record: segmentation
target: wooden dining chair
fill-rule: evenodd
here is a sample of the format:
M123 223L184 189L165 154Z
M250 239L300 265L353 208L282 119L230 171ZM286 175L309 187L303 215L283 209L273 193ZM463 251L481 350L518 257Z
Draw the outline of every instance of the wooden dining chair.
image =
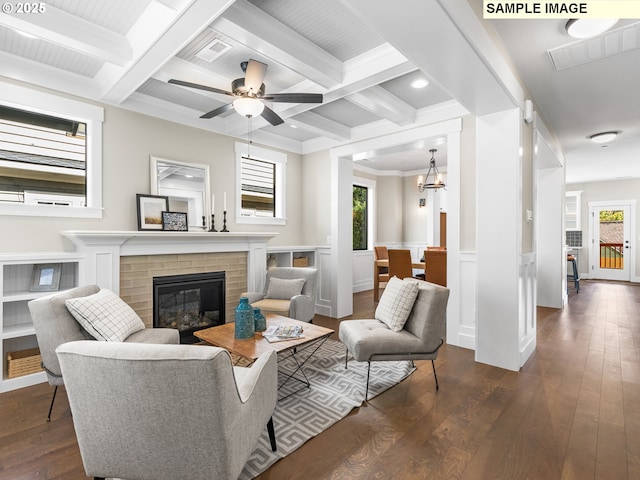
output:
M375 260L388 260L388 251L386 246L374 246L374 256ZM388 274L388 267L381 267L377 270L379 274ZM388 281L388 277L387 280L383 281Z
M400 279L413 277L413 272L411 255L410 250L402 249L388 249L389 263L389 278L395 276Z
M429 249L429 248L424 251L425 267L425 280L428 282L438 284L447 287L447 253L446 249Z

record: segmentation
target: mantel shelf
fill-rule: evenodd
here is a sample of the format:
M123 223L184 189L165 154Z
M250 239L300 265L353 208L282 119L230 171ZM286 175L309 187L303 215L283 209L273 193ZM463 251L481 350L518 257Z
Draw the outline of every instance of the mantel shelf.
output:
M192 253L247 251L255 244L265 244L278 234L271 232L216 232L194 231L183 232L155 231L64 231L60 234L71 242L77 251L83 251L97 247L119 247L119 254L123 256L151 254Z

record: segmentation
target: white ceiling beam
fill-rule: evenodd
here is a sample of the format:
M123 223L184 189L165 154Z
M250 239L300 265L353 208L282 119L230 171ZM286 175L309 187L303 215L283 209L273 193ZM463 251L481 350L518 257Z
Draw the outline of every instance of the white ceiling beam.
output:
M136 60L124 74L120 74L115 81L105 88L103 99L113 103L120 104L163 65L227 9L234 0L195 0L180 14L172 13L164 4L157 2L152 2L149 7L155 11L157 15L144 15L140 18L148 18L148 23L137 25L132 30L129 35L135 35L136 43L142 42L139 54Z
M13 14L0 14L0 24L17 31L43 39L47 42L52 43L76 52L116 65L124 65L132 60L132 48L124 36L65 12L46 3L46 12L39 14L34 13L21 15Z
M77 96L88 98L97 98L99 93L93 82L93 79L37 62L0 51L0 76L35 85L39 85L44 87Z
M216 31L257 52L280 64L284 65L317 84L328 89L332 88L343 81L343 63L288 27L269 16L263 11L244 0L237 0L225 13L224 17L219 18L212 26Z
M398 0L394 5L394 11L390 13L388 1L382 0L339 0L373 28L417 67L428 75L450 95L457 100L475 115L482 115L515 107L513 99L505 90L493 71L482 58L458 25L444 5L451 3L466 11L472 11L467 2ZM429 20L429 27L425 28L425 19ZM464 19L469 20L473 12ZM446 44L446 48L438 47Z
M300 128L314 133L341 141L349 139L351 135L351 128L345 125L323 117L310 111L307 111L287 119L287 124L297 126Z
M349 95L344 99L367 110L379 116L399 125L408 125L415 122L416 113L416 109L406 103L380 86L375 86L366 90Z

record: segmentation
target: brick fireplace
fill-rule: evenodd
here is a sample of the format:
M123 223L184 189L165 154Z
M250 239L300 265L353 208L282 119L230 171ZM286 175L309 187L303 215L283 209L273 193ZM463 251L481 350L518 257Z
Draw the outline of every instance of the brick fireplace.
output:
M193 273L224 271L226 276L226 321L232 321L234 311L241 293L245 291L263 291L266 274L267 243L277 233L239 233L119 231L66 231L61 233L72 250L83 253L85 257L80 266L80 285L94 284L118 293L142 318L146 326L151 327L153 323L153 277Z

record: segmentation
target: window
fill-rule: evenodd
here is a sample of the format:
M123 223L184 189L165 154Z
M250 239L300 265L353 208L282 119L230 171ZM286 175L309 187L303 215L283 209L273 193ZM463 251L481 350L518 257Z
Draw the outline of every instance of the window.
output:
M286 154L251 145L250 152L248 144L238 142L235 146L236 156L237 187L236 192L236 222L241 223L286 225L285 194L286 164Z
M103 109L98 107L14 85L0 82L0 214L12 215L102 218L102 131Z
M354 185L353 188L353 250L367 250L368 246L368 188L364 186Z
M242 215L252 215L258 217L275 217L276 212L275 207L275 173L276 169L274 164L270 162L243 157L242 162L241 197Z

